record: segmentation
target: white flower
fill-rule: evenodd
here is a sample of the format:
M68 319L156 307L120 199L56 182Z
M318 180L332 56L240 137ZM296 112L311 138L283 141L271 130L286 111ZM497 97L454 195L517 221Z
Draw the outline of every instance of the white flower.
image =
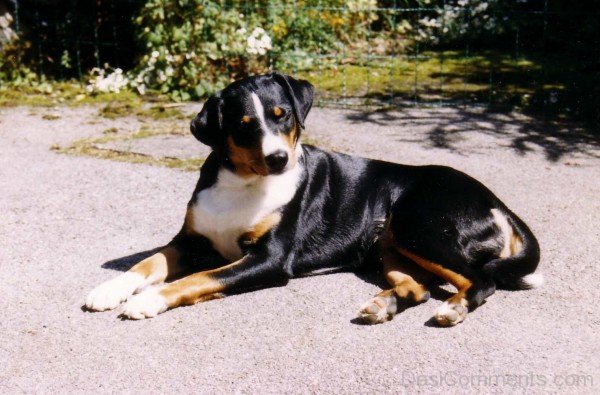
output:
M151 57L155 59L159 57L160 53L158 51L154 50L151 55Z
M488 9L488 3L482 2L484 3L480 3L475 9L476 12L482 12Z
M86 88L89 93L100 92L106 93L108 92L119 93L121 89L125 88L130 84L120 68L115 69L115 70L107 75L107 71L103 69L94 68L91 72L92 75ZM107 64L105 68L109 68Z
M427 27L436 27L440 26L439 22L434 18L430 18L426 17L418 21L421 23L421 24Z
M253 30L251 34L247 39L247 45L246 49L248 53L255 55L264 55L268 51L272 49L272 43L271 39L263 28L258 27Z

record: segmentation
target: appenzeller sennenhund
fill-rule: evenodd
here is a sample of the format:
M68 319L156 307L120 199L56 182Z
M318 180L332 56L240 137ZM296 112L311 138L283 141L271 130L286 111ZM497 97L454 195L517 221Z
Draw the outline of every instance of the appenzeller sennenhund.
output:
M370 324L387 321L404 306L425 302L430 296L424 274L451 283L458 291L437 309L434 318L440 326L451 326L460 322L498 288L527 289L541 284L542 276L534 273L540 258L538 242L526 224L481 183L457 170L442 166L409 166L334 153L300 144L301 132L313 101L313 85L276 72L236 81L209 99L191 123L192 135L213 149L201 169L199 180L188 205L184 223L178 234L156 254L142 261L123 274L98 286L86 298L87 309L101 311L115 308L125 300L121 315L133 319L153 317L169 309L253 289L285 285L291 278L330 269L351 270L382 270L391 288L381 292L360 308L359 317ZM178 279L169 283L163 281L174 277Z

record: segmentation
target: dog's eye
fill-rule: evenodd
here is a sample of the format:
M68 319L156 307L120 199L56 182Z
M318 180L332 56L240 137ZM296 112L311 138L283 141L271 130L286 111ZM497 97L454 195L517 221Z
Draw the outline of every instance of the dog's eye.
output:
M287 112L285 109L276 106L276 107L273 108L273 113L276 118L286 118L287 116Z
M241 122L243 124L249 124L251 120L250 116L246 115L242 117Z

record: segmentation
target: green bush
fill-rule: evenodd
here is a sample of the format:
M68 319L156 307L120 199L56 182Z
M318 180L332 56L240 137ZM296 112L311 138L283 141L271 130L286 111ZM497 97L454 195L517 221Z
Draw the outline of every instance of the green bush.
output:
M145 54L140 58L139 65L130 76L132 85L142 93L148 88L158 90L163 93L170 93L175 100L187 100L191 98L205 96L222 87L243 68L244 60L243 36L238 32L248 27L248 20L233 9L226 9L218 2L187 0L170 1L158 0L148 0L135 21L140 30L138 39L145 46Z
M1 17L8 25L4 29L10 32L7 38L4 42L0 42L0 82L2 86L7 85L18 86L30 84L38 81L38 76L33 72L29 66L30 62L26 61L31 45L29 42L21 40L11 29L13 19L8 13ZM6 18L7 14L10 18Z
M366 41L368 25L378 17L366 9L377 6L376 0L359 0L297 1L293 8L289 2L281 0L242 2L238 5L223 1L185 0L170 1L162 0L148 0L135 21L139 30L138 39L145 48L138 66L129 76L130 84L141 93L151 89L170 94L173 100L186 100L204 97L222 88L233 80L247 75L266 71L271 68L285 69L310 67L314 54L329 54L338 52L345 44Z

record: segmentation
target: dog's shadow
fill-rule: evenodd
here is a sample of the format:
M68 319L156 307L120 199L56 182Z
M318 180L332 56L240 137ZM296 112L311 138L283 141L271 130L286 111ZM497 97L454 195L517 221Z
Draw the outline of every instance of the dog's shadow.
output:
M160 251L162 247L158 247L153 249L135 253L130 255L108 261L101 265L102 268L107 269L115 270L124 272L128 270L133 266L143 260L151 256Z

